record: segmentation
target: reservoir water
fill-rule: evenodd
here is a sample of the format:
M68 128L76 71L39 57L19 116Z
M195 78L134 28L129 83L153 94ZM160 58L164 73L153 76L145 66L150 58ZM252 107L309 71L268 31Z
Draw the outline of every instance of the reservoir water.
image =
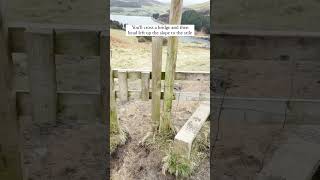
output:
M117 21L123 24L140 25L162 25L159 23L154 21L151 17L143 16L135 16L117 15L112 15L111 13L110 18L111 20L116 21ZM179 37L180 40L185 43L199 43L204 44L204 47L209 48L210 48L210 41L206 39L195 37Z

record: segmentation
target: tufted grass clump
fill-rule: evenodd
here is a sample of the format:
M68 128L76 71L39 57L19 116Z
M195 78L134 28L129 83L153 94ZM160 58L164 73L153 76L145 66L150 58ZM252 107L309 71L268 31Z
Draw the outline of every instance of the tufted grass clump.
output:
M201 130L194 141L192 147L191 153L189 158L185 155L180 154L176 152L172 146L173 146L173 142L168 146L171 147L167 152L166 150L166 155L163 159L163 165L162 170L164 174L167 172L177 177L186 178L188 177L198 168L202 161L208 158L210 151L210 122L205 122L205 123Z
M191 175L193 171L194 165L194 163L186 157L185 157L173 151L171 149L163 159L163 163L162 171L165 175L166 172L168 172L171 174L176 176L177 177L187 177Z
M127 142L129 134L128 133L126 130L120 129L120 131L116 133L110 133L110 154L114 153L119 146L123 145Z

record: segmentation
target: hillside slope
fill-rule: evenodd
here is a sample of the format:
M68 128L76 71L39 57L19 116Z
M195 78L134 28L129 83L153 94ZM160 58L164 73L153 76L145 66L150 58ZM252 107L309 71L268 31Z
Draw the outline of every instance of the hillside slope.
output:
M169 4L162 3L158 1L154 0L111 0L110 7L111 14L125 15L136 16L152 16L152 14L157 13L166 13L169 8Z
M210 15L210 1L208 1L206 2L192 5L185 7L188 9L192 9L197 11L201 13L202 14L206 15Z
M144 6L161 5L165 5L165 4L155 0L111 0L110 2L110 6L113 7L139 7Z
M168 13L168 12L170 8L170 4L166 3L163 3L156 0L111 0L110 6L111 8L111 14L125 15L140 16L151 16L155 13L164 14ZM184 10L191 9L193 9L199 12L204 15L210 15L210 2L209 0L206 2L192 5L184 7Z

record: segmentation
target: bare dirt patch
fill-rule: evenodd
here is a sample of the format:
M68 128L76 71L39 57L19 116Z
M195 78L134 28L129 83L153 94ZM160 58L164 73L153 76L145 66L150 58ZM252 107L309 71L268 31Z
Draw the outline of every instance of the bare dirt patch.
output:
M24 162L25 166L26 180L30 180L45 179L49 180L54 179L64 180L75 179L81 180L100 179L106 176L106 167L104 159L106 158L106 143L101 143L106 141L105 127L102 123L82 122L74 120L66 120L53 124L39 125L32 122L31 118L25 117L20 119L23 124L24 150Z
M119 105L120 122L128 131L130 138L126 145L120 147L112 157L111 164L111 169L112 179L153 179L166 180L175 179L175 177L168 175L162 175L162 160L165 155L165 153L153 145L147 146L140 146L139 142L147 133L151 127L151 101L147 102L141 101L136 101L134 102L129 102L125 104ZM182 102L178 103L176 100L173 107L174 111L173 112L174 125L179 128L186 122L198 106L199 102ZM205 159L200 167L195 172L192 176L192 179L209 179L209 159Z

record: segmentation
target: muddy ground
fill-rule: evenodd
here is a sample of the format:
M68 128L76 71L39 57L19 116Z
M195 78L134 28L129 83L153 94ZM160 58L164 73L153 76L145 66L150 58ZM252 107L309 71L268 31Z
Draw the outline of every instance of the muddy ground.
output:
M24 145L23 160L25 167L25 180L89 180L94 179L99 180L106 176L106 166L105 162L106 156L106 143L102 143L107 141L105 127L102 123L98 122L94 123L86 121L65 120L52 124L44 124L40 125L35 123L28 117L21 118L23 131Z
M125 128L129 134L128 142L117 150L112 156L111 163L111 177L115 180L148 180L150 179L165 180L175 179L175 177L168 174L164 175L162 172L162 160L165 155L165 151L158 149L155 145L144 146L140 146L139 143L142 139L151 129L151 100L149 101L132 101L125 103L118 102L118 110L121 126ZM173 105L172 114L174 125L177 129L181 128L193 113L201 102L197 101L183 101L175 100ZM193 81L176 81L174 87L175 91L190 92L209 92L209 82ZM207 154L207 158L203 160L199 167L197 167L191 177L186 179L203 180L210 179L210 169L209 154ZM129 89L134 90L141 90L140 80L128 81ZM117 81L116 83L116 89L117 87Z
M162 170L162 160L166 153L153 146L141 147L138 142L147 134L151 127L151 101L146 102L142 101L136 101L134 102L129 102L125 104L119 104L120 122L123 127L129 132L129 138L127 144L119 148L116 153L112 156L111 165L111 177L115 180L140 180L149 179L166 180L175 179L175 177L167 174L167 176L163 175ZM179 128L181 128L195 110L199 104L199 102L181 102L175 101L173 107L174 114L173 112L174 125ZM202 180L209 179L210 168L209 163L209 158L202 160L201 166L196 169L194 174L189 178Z

